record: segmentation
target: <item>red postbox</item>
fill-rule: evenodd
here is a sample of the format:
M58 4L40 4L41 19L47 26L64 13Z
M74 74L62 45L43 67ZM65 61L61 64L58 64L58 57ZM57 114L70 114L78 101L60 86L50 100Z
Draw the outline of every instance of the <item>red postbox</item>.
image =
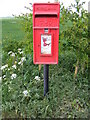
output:
M36 3L34 4L33 5L33 60L34 64L58 64L58 54L59 38L59 27L60 11L60 4L58 3Z

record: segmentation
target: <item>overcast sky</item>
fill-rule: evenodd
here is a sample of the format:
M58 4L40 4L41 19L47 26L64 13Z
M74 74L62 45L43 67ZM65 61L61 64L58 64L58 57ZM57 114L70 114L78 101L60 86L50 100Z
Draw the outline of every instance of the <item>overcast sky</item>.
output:
M12 16L12 14L17 15L21 14L19 13L23 13L30 12L28 10L23 7L25 6L29 7L30 6L29 3L43 2L41 3L45 2L43 3L50 1L52 3L56 0L0 0L0 17L5 17ZM73 4L75 0L59 0L61 4L63 2L66 7L68 7L72 2ZM88 3L90 0L80 0L81 2L84 1L87 3L84 5L84 8L88 10Z

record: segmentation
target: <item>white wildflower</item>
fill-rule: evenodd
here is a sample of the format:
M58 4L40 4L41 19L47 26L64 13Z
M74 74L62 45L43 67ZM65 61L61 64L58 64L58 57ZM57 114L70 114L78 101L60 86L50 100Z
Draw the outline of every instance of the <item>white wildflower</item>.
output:
M26 61L26 59L27 58L23 57L21 59L22 62Z
M40 77L39 76L35 76L35 80L36 80L40 81Z
M8 70L9 71L10 71L9 67Z
M21 54L23 54L23 51L20 51L22 52L18 52Z
M8 64L7 64L3 66L2 65L1 70L2 70L8 67Z
M13 51L9 51L8 54L11 54L12 52Z
M0 84L2 81L2 77L0 77Z
M16 65L13 65L12 68L16 69Z
M21 60L18 64L19 65L23 64L22 63Z
M23 65L23 62L27 60L26 59L25 57L22 57L20 63L19 61L18 65Z
M23 92L23 93L25 97L28 96L28 91L26 90L24 91Z
M5 67L8 67L8 64L6 64Z
M5 69L5 66L3 66L2 65L1 70Z
M3 75L3 78L7 77L5 76L7 75Z
M18 48L18 51L21 51L21 48Z
M15 53L12 53L11 56L14 57L15 57Z
M18 76L16 74L12 74L11 77L11 79L14 79Z
M13 89L9 86L9 88L8 86L9 92Z

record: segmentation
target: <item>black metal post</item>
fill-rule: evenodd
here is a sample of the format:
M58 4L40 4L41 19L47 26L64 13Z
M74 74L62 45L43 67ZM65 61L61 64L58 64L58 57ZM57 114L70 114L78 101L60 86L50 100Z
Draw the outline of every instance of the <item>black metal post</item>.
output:
M45 64L44 67L44 97L46 95L49 89L48 83L49 75L49 65Z

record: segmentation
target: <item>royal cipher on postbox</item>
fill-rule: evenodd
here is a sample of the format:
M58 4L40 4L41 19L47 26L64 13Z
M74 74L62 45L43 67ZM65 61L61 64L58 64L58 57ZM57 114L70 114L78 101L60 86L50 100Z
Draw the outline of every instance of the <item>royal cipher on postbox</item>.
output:
M34 3L33 6L33 60L34 64L58 64L58 55L59 39L59 27L60 11L60 4L58 3Z

